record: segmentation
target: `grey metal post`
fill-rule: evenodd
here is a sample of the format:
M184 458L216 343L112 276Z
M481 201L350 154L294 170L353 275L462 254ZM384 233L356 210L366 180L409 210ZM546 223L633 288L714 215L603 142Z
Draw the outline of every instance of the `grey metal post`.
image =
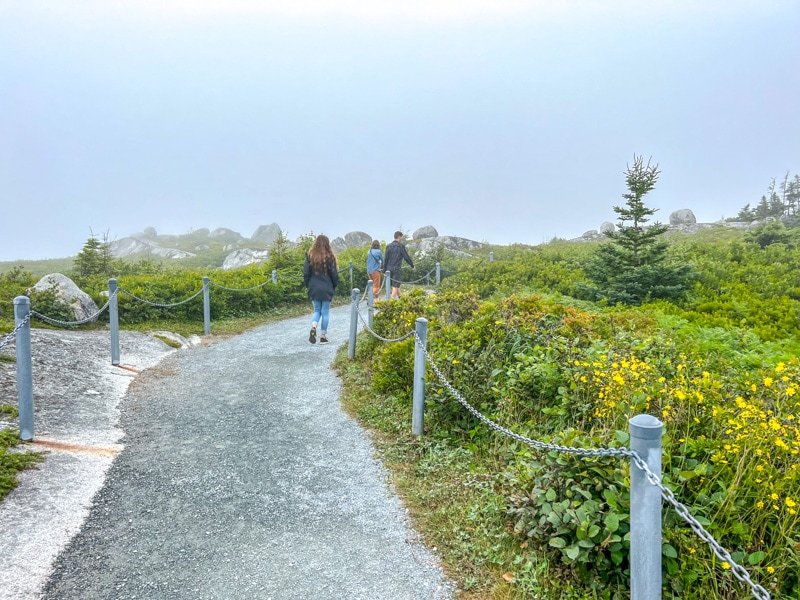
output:
M108 280L109 292L109 319L110 333L111 353L112 365L118 366L120 362L119 337L118 305L117 300L117 290L118 292L117 281L114 277Z
M441 281L441 267L439 262L437 262L435 266L436 268L436 284L438 287Z
M358 322L358 301L360 292L357 288L353 288L351 294L351 316L349 340L348 351L348 355L349 359L354 359L356 346L356 338Z
M492 262L493 262L494 258L494 252L490 252L489 255L489 261Z
M210 332L210 304L209 283L209 279L206 275L203 278L203 290L204 312L204 334L209 336Z
M386 296L385 296L387 300L391 298L391 275L390 271L385 271L385 292Z
M427 331L428 321L424 318L416 318L416 331L414 367L412 413L412 434L418 436L423 435L424 425L425 387L426 358L424 350L427 344Z
M660 489L649 481L645 473L632 461L630 469L630 548L631 600L660 600L662 596L662 499ZM630 449L638 454L646 463L649 469L661 479L662 475L662 444L663 424L655 417L645 414L639 414L629 420L630 438Z
M272 282L273 284L277 284L278 280L278 275L277 270L273 270L272 273Z
M352 289L353 281L353 262L351 261L349 261L349 267L350 283Z
M20 437L23 441L33 440L34 432L33 396L30 330L30 299L25 296L19 296L14 299L15 328L25 321L24 325L17 331L15 338L17 370L18 404L19 415Z
M367 314L367 324L370 329L372 329L374 306L374 295L373 284L371 280L367 280L367 305L368 309Z

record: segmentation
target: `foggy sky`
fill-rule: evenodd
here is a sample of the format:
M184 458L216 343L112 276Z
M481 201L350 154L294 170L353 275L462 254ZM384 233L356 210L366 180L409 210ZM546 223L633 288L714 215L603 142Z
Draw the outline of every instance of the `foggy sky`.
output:
M440 233L495 243L542 243L554 237L572 238L617 218L612 207L624 203L624 171L636 153L658 163L663 175L646 201L663 223L675 209L691 208L701 223L733 216L747 203L757 204L772 179L800 173L800 3L793 1L636 2L632 0L540 2L511 0L343 1L299 0L289 3L220 0L127 2L0 0L0 261L75 255L92 232L118 239L152 226L160 233L179 234L203 227L228 227L249 237L259 225L275 222L292 238L313 231L334 237L358 230L387 241L395 229L407 231L433 224Z

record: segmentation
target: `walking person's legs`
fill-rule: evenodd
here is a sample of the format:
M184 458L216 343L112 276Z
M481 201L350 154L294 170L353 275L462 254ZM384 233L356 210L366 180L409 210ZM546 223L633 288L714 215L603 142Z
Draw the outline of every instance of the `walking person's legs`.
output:
M320 309L320 343L323 344L328 343L327 334L326 336L329 320L329 316L331 301L322 301Z
M316 335L317 325L320 321L323 309L323 302L318 300L312 300L312 304L314 309L314 312L312 316L312 324L309 336L309 342L313 344L316 343ZM327 316L326 318L326 325L327 323Z
M368 275L371 280L373 285L373 297L377 298L380 291L380 271L376 271Z

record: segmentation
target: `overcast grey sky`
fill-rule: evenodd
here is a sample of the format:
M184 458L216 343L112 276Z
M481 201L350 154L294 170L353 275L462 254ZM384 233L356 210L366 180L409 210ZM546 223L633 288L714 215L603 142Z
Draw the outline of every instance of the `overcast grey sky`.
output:
M572 238L617 218L612 207L623 203L625 167L637 153L660 164L662 179L646 200L663 223L675 209L691 208L701 223L735 215L745 203L757 203L772 179L800 172L800 4L797 0L529 0L137 0L0 0L0 261L75 255L92 231L118 239L152 226L160 233L178 234L203 227L229 227L249 237L259 225L275 222L292 238L311 231L336 237L358 229L386 241L397 227L409 231L431 224L441 233L497 243L541 243L555 237Z

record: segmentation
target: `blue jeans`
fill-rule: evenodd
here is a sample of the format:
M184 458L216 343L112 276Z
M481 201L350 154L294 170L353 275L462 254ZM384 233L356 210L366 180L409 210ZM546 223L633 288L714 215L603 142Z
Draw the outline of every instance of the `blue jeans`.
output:
M314 311L312 318L312 324L319 324L320 333L325 334L326 333L329 320L329 314L331 301L312 300Z

